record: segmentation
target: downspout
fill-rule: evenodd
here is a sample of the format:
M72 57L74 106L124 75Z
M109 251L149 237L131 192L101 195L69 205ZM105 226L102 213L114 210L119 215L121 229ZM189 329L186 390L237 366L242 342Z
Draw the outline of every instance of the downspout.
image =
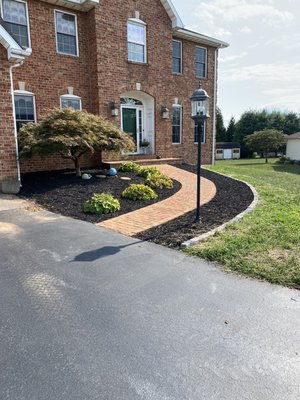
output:
M13 76L12 71L13 73L13 68L16 68L22 66L23 62L22 60L21 62L10 66L10 74L11 88L12 104L13 112L14 128L14 132L16 151L17 171L18 180L20 183L21 185L21 178L20 171L19 156L18 141L17 132L17 128L15 110L14 93Z
M215 163L215 152L216 132L216 115L217 95L217 69L218 51L218 47L215 51L214 74L214 95L213 114L213 132L212 151L212 165L216 164Z

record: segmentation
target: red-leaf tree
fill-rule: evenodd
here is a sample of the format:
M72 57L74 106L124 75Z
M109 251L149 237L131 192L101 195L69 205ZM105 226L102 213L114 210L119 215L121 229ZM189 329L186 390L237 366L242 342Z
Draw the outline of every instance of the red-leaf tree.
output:
M19 133L20 158L30 158L34 155L38 155L44 157L54 154L59 154L62 158L73 160L77 176L81 176L80 163L80 158L88 152L92 153L98 150L100 155L99 162L102 161L101 155L103 150L117 152L134 150L135 146L129 135L119 129L110 122L99 116L82 111L77 111L69 108L51 110L37 123L30 123L23 126Z

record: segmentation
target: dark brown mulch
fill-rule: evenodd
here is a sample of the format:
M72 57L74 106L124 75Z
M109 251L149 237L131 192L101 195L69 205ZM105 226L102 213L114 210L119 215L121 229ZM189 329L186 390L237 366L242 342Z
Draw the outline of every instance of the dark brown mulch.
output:
M183 242L213 229L236 216L247 208L253 200L253 194L247 185L243 183L207 170L201 169L201 175L210 180L216 185L217 193L213 200L201 207L201 220L200 224L195 224L195 211L186 214L174 220L136 235L137 238L149 241L173 248L179 248ZM186 165L178 165L176 166L195 173L197 167Z
M134 183L144 183L144 179L129 173L119 173L117 177L108 177L104 179L98 178L94 175L90 180L83 180L68 171L62 171L58 172L36 173L25 174L22 178L22 188L19 195L24 198L32 200L37 204L50 211L71 217L94 223L100 222L135 210L165 199L171 196L181 188L181 184L175 180L173 189L154 190L158 195L157 200L145 201L132 201L121 198L121 194L128 185ZM112 193L121 202L121 211L112 214L102 215L87 214L82 211L83 204L87 200L95 193L103 193ZM119 179L124 176L132 178L130 182Z

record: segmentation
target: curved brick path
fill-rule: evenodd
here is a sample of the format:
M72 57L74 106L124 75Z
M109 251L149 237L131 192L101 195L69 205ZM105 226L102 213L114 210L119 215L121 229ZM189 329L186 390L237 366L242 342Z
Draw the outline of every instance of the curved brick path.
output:
M166 164L156 165L163 173L176 180L182 184L182 188L172 196L162 201L123 215L110 219L96 225L103 227L108 228L128 236L132 236L146 230L157 226L167 222L195 209L196 197L196 174ZM201 178L201 205L208 202L216 195L216 187L212 182L204 178Z

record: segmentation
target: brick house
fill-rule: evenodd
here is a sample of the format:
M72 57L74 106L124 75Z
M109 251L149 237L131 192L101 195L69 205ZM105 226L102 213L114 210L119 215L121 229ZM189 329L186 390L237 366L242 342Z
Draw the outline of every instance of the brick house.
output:
M29 121L37 121L47 108L69 106L102 115L133 136L136 142L136 155L146 152L154 156L179 158L193 163L196 159L197 138L190 115L191 108L189 98L200 82L211 97L210 110L211 118L207 121L203 141L203 162L210 163L214 162L215 144L215 117L218 49L228 46L225 42L185 29L182 22L170 0L46 0L0 0L1 10L0 31L0 182L7 177L17 178L20 172L59 169L73 167L69 162L58 157L38 158L27 161L18 162L17 132L20 126ZM97 157L85 159L85 166L97 165ZM141 146L143 140L150 144L146 149Z

